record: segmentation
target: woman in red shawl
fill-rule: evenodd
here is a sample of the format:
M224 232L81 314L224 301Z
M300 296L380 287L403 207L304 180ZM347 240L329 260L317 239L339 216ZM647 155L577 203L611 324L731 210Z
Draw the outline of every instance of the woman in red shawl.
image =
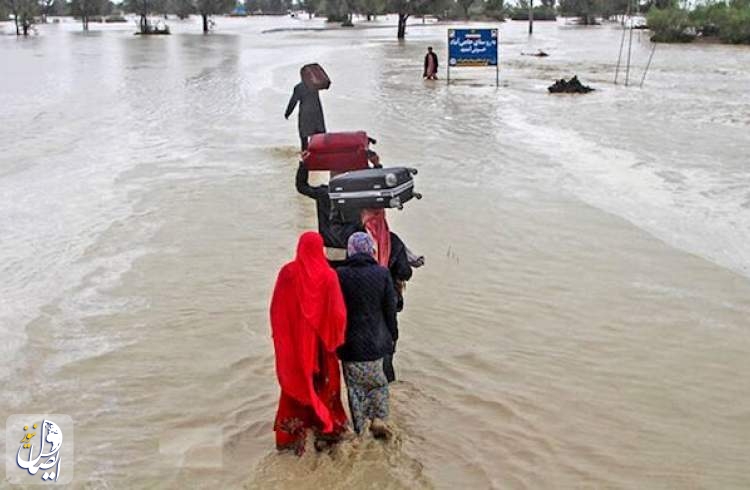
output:
M306 232L299 239L296 259L286 264L279 273L272 298L270 315L276 359L276 371L281 390L281 396L274 426L277 449L293 449L299 454L303 454L307 429L315 430L317 440L330 442L338 439L348 426L347 417L341 402L339 365L335 350L345 341L346 309L336 272L329 266L324 253L323 238L316 232Z

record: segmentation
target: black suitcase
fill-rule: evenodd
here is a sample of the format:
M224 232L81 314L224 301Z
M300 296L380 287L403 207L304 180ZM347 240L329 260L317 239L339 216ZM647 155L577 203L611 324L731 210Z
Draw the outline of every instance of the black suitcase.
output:
M414 191L414 183L413 176L417 173L416 169L401 167L394 167L390 168L376 168L351 171L333 177L329 183L329 195L333 209L343 210L352 209L377 208L395 208L402 209L403 205L414 197L421 199L421 195Z

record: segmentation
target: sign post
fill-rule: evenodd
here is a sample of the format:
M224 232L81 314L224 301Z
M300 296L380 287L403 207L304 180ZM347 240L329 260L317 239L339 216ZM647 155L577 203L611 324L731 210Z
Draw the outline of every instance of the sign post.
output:
M499 86L499 30L495 29L448 29L448 69L447 79L450 83L450 67L479 67L496 66L496 86Z
M528 31L529 35L533 35L533 22L534 18L533 13L533 0L529 0L529 11L528 15L529 19L529 24Z

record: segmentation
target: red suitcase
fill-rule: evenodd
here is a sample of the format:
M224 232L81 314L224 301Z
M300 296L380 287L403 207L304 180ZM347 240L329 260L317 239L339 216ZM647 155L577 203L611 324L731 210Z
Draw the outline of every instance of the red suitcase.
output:
M306 87L311 90L325 90L329 88L331 83L329 77L320 65L316 63L305 65L301 68L301 77Z
M326 133L311 135L308 148L303 160L307 170L330 171L340 172L368 168L367 150L370 141L365 131L352 132Z

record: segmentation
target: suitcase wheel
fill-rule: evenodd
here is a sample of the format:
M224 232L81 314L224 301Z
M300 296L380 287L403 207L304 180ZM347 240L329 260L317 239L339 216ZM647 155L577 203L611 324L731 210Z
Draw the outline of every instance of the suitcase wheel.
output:
M409 172L413 175L417 175L418 174L418 170L415 168L408 168Z
M423 197L421 193L415 192L414 191L413 195L416 199L420 200Z

